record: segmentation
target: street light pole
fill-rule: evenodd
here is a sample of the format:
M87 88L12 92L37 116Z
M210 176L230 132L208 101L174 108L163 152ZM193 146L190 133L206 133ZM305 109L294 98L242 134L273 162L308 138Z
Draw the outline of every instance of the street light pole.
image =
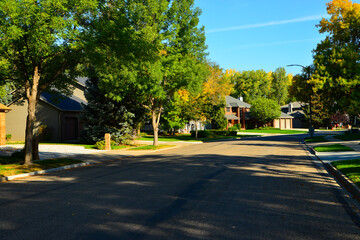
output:
M311 96L310 94L309 101L309 108L310 122L309 133L312 138L314 135L314 131L312 121L312 107ZM310 76L308 71L306 71L306 67L302 65L298 64L290 64L292 65L287 65L287 67L298 66L298 67L302 67L304 73L305 72L306 74L308 79Z

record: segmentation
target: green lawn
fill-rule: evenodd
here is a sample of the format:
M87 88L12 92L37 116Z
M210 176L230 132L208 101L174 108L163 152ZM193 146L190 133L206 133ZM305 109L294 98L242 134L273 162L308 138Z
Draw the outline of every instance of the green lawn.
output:
M260 135L247 135L227 136L220 136L213 138L199 138L197 139L193 137L192 138L190 134L180 134L182 135L168 136L159 136L159 141L170 142L182 141L193 142L202 142L218 140L225 139L229 139L245 137L251 137L262 136ZM141 138L135 139L138 140L149 141L153 141L153 136L151 135L147 136L142 136Z
M94 145L92 144L75 143L62 143L48 142L50 143L44 142L46 143L39 143L39 145L67 145L78 146L82 146L86 149L96 149ZM9 142L5 143L9 145L24 144L24 141L11 141Z
M160 145L156 146L150 145L143 145L145 146L140 146L132 148L127 149L130 150L156 150L166 148L174 147L176 145Z
M308 131L293 130L289 130L285 129L284 130L278 129L249 129L247 130L243 130L239 131L240 135L242 132L261 133L279 134L299 134L308 133Z
M343 141L358 140L360 140L360 133L353 133L351 134L337 135L333 137Z
M326 137L324 136L317 136L313 137L309 137L305 138L305 140L304 141L308 143L319 142L328 142L328 140L324 138Z
M354 149L348 147L340 144L334 144L332 145L326 145L315 147L313 148L318 152L329 152L346 151L354 151Z
M356 159L352 160L348 160L332 162L332 165L340 171L356 184L360 187L360 159Z
M40 161L35 161L33 165L31 166L25 166L22 164L23 160L18 159L14 159L10 157L0 157L0 177L10 176L15 175L32 172L43 170L60 167L79 163L80 163L84 162L80 160L61 158L63 159L52 159Z

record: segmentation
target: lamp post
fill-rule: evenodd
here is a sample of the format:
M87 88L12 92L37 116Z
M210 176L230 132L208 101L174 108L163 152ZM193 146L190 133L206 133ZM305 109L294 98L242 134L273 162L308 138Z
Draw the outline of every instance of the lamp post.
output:
M312 121L312 109L311 96L310 94L309 101L309 106L310 110L309 108L310 122L309 133L312 138L314 134L314 131ZM302 65L298 64L290 64L292 65L287 65L287 67L298 66L298 67L302 67L304 73L306 73L307 80L310 76L309 75L309 71L307 71L306 67Z

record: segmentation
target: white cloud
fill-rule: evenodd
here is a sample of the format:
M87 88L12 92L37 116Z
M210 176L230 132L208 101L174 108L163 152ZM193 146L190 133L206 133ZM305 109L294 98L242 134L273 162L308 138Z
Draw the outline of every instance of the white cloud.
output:
M270 26L287 24L303 22L318 20L319 20L326 16L320 15L316 15L318 16L310 16L299 18L292 19L279 21L273 21L262 23L253 24L236 26L223 28L209 30L205 32L207 33L215 33L220 32L233 31L240 30L257 28L266 27Z
M308 42L319 42L324 39L322 38L318 37L320 38L316 38L302 39L292 40L280 41L276 42L262 43L249 44L238 46L231 49L237 49L252 48L256 48L274 46L279 45L290 44Z

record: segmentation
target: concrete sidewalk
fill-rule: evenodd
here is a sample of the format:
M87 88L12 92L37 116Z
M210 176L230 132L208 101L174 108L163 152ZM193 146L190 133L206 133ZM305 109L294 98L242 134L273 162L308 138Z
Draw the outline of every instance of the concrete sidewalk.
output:
M334 138L334 135L328 135L324 138L329 142L309 143L304 142L310 149L317 159L321 161L328 172L332 174L337 180L348 192L352 194L352 198L356 199L360 204L360 188L341 172L334 167L330 162L345 160L360 159L360 140L344 141ZM354 149L354 151L332 152L315 152L314 147L318 146L327 145L331 145L333 144L340 144ZM316 134L319 136L325 134Z
M334 135L328 135L324 138L328 140L328 142L306 143L307 145L313 149L318 146L328 145L339 144L349 147L355 150L355 151L333 152L318 152L314 151L315 155L319 158L325 163L329 163L334 161L345 160L356 159L360 159L360 140L346 141L344 141L334 138ZM324 135L322 134L315 134L318 135Z

